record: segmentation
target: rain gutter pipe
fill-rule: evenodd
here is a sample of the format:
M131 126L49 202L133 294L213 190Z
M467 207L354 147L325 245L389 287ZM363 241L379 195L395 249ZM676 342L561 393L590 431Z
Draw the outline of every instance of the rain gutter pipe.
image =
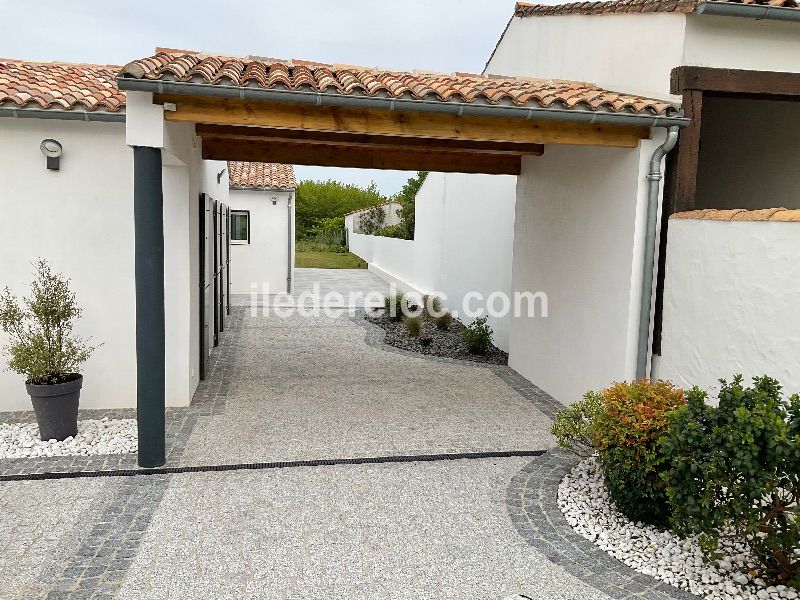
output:
M640 379L647 378L650 335L650 328L652 312L652 300L655 264L655 253L660 185L663 177L661 164L666 155L674 148L678 140L679 131L678 127L669 127L665 142L655 150L651 158L649 171L647 178L649 183L646 221L642 287L639 324L637 357L636 378Z
M694 12L703 15L726 16L750 18L758 20L772 20L800 22L800 9L765 5L752 5L738 4L723 2L705 2L698 5Z

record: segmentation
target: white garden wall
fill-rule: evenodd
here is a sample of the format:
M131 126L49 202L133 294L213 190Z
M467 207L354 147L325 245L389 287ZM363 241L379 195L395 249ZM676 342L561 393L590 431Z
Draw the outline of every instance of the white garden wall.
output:
M645 179L640 175L655 146L661 143L660 139L644 141L637 149L584 148L550 145L543 156L523 159L523 170L518 180L513 260L513 292L545 292L548 297L548 318L513 318L510 335L510 366L563 403L576 402L587 390L603 388L615 380L631 379L635 374L636 348L641 280L644 213L647 188Z
M398 202L391 201L380 205L384 212L384 217L383 226L386 227L396 225L400 223L400 219L398 212L402 205ZM345 224L347 229L359 233L364 233L361 224L361 217L372 210L368 208L345 215Z
M800 292L800 223L671 219L670 223L664 301L664 321L661 357L655 362L655 375L687 388L695 385L713 391L718 389L718 380L741 372L748 382L751 377L766 374L778 379L789 393L800 392L800 313L797 309Z
M485 299L494 292L511 293L511 261L513 242L514 205L516 190L516 176L502 176L430 173L417 195L415 237L413 241L350 233L350 250L368 262L370 268L386 280L398 284L399 289L414 290L423 293L436 293L445 299L444 305L468 324L472 319L462 314L463 300L468 293L477 292ZM510 320L508 316L503 318L490 317L489 323L494 331L494 343L507 351ZM478 308L479 304L473 302L471 308Z
M0 286L8 285L16 294L27 293L32 276L32 261L40 257L50 260L54 269L71 278L73 289L84 312L76 332L102 345L84 367L85 382L80 404L85 407L127 407L136 405L135 310L133 219L133 187L132 152L125 143L125 124L70 121L2 118L0 124L0 206L4 215L0 220L0 237L3 241L3 266L0 272ZM30 403L21 376L0 370L0 410L30 410ZM38 145L44 138L55 138L64 145L60 171L48 171ZM0 332L0 344L7 342Z
M245 210L250 212L250 244L231 243L231 294L263 294L266 286L270 294L291 292L287 288L287 278L291 276L293 281L294 257L294 242L290 243L289 226L294 232L294 213L293 192L273 190L248 190L232 189L230 193L230 210Z

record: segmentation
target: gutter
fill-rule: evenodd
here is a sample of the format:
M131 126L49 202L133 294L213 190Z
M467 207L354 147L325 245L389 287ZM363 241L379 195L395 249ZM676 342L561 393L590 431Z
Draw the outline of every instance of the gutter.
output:
M295 193L291 193L288 198L287 205L288 256L287 263L287 294L293 294L293 254L295 243L293 232L293 198L295 197Z
M698 5L695 10L695 14L704 15L741 17L750 18L758 20L771 20L800 22L800 9L763 5L748 5L729 2L724 2L714 1L710 2L706 1Z
M0 107L0 117L21 118L56 119L61 120L75 120L97 122L119 122L123 123L127 120L124 112L113 113L109 112L101 111L92 112L86 111L51 109L36 109L28 108L22 109L18 108Z
M127 91L138 91L163 94L180 94L290 103L353 108L370 108L383 110L451 114L462 116L490 116L526 120L542 120L573 121L597 124L627 125L653 127L687 126L691 120L680 115L670 116L572 109L510 106L441 101L347 95L297 90L280 90L212 84L205 84L120 77L117 81L120 89Z
M679 135L679 128L670 126L665 142L655 150L650 162L650 170L647 176L649 183L645 238L645 242L638 339L636 379L645 379L648 375L648 361L650 346L650 328L652 313L652 301L655 260L656 235L658 223L658 211L660 184L663 177L661 166L663 159L676 146Z

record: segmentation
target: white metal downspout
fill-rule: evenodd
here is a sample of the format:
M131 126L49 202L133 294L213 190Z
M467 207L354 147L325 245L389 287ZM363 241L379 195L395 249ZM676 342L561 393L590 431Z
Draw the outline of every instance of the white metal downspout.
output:
M295 193L290 193L287 202L287 218L288 244L287 275L287 294L292 294L293 257L294 243L293 237L292 216L292 201Z
M649 183L642 285L639 326L636 378L641 379L647 377L650 339L650 328L652 313L652 301L655 261L655 252L660 184L663 177L661 165L664 158L675 146L678 140L679 128L674 126L669 128L665 142L655 150L650 162L650 170L647 177Z

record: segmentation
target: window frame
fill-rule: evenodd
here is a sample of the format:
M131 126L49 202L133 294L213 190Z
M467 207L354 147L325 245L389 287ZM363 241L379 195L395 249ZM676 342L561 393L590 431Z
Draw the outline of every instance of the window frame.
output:
M230 209L230 240L232 245L250 245L251 241L251 221L250 210L246 210ZM246 216L247 229L246 240L238 240L233 237L234 230L233 221L235 215L242 215Z

